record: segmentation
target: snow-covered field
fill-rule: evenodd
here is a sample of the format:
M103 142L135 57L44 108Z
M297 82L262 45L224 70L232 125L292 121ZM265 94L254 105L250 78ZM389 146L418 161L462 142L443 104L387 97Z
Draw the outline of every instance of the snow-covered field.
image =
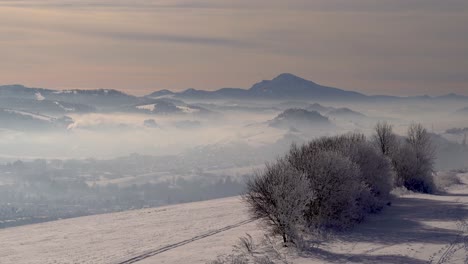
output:
M0 263L189 263L205 263L221 254L229 254L239 237L248 233L258 240L263 234L256 221L250 221L245 208L238 197L156 208L77 218L0 230ZM468 174L460 175L465 184L450 187L445 195L433 195L409 194L396 199L383 213L369 217L365 222L348 232L334 235L329 241L299 255L291 252L287 259L293 263L468 263Z

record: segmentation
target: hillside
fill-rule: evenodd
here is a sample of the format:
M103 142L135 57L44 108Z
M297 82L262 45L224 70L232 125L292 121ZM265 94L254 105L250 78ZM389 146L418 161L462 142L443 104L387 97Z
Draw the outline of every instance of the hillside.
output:
M87 111L91 110L93 107L106 108L113 108L137 103L141 100L134 96L112 89L78 90L80 89L66 90L57 90L38 88L31 88L20 85L2 85L0 88L0 99L11 98L27 100L46 101L50 101L54 102L57 101L61 104L66 103Z
M273 119L269 121L269 125L273 127L290 129L289 128L301 129L331 127L331 123L328 118L323 116L319 113L315 111L310 111L303 109L287 109L281 113Z
M217 255L230 253L233 245L237 243L239 237L249 233L258 241L263 234L257 223L249 220L244 206L237 197L209 201L77 218L0 230L0 256L2 264L13 263L186 263L203 263L215 259ZM395 199L390 207L386 208L381 214L374 215L353 230L333 235L329 241L307 251L301 255L282 249L290 263L468 263L468 174L462 174L463 185L451 186L444 195L407 194Z
M65 116L58 118L53 117L37 113L30 112L3 108L0 108L0 128L12 129L16 129L25 131L35 129L35 130L60 129L66 129L74 121L69 117Z

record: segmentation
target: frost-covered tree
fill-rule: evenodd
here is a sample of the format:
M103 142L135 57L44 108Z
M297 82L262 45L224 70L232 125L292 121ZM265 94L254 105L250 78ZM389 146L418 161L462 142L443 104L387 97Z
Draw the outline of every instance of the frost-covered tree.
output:
M341 229L346 228L363 218L364 213L359 203L360 197L367 197L369 192L359 178L359 167L348 158L337 152L329 151L323 151L318 155L311 157L308 161L310 165L303 168L310 182L310 188L314 194L313 198L307 208L306 215L306 219L309 226L315 228L334 228Z
M379 210L390 201L390 193L394 186L395 176L391 160L383 154L369 142L365 141L357 142L352 148L348 150L350 160L357 164L360 169L360 176L365 185L368 187L372 195L366 201L362 201L363 207L370 212L374 212Z
M378 211L389 198L389 193L393 186L393 171L389 159L382 153L361 134L351 134L342 136L320 138L302 146L293 145L287 155L275 163L267 165L265 170L247 182L247 192L244 196L251 213L254 217L263 219L268 225L272 233L283 237L284 242L294 242L300 233L299 229L305 230L309 229L316 230L332 228L337 229L344 229L360 221L367 213Z
M396 173L396 186L403 186L409 189L414 190L409 184L408 180L414 178L417 173L417 165L416 154L413 148L408 144L402 144L395 152L392 156L392 161L394 169Z
M263 219L273 234L280 235L285 243L291 242L294 243L298 235L297 230L298 226L303 225L303 214L306 208L314 194L311 190L309 182L305 174L295 169L284 159L280 159L275 163L271 164L267 164L264 171L257 173L257 175L247 181L247 192L242 198L247 202L251 215L257 218Z
M362 181L370 190L372 195L365 201L360 202L366 211L376 211L389 201L389 194L394 185L394 174L390 160L378 151L371 143L367 141L364 135L355 133L340 136L330 137L325 137L312 141L308 144L299 148L293 147L290 152L290 162L299 168L310 165L310 161L314 156L321 155L326 151L333 151L339 153L358 165L359 171L356 181Z

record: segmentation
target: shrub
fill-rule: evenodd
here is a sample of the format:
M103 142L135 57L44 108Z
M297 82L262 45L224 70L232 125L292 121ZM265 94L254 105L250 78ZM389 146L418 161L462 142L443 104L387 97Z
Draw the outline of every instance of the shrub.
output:
M234 248L230 255L219 255L216 260L207 262L207 264L272 264L279 263L286 264L290 263L286 258L286 257L276 246L276 241L272 241L269 236L265 235L264 239L258 243L256 243L251 236L247 234L247 236L242 238L240 244L234 246ZM248 249L244 246L247 246L244 242L248 243ZM251 249L255 248L255 251L251 250Z
M240 237L237 245L234 246L236 250L243 252L247 254L253 254L253 253L255 249L255 244L253 240L253 238L250 234L246 234L246 236Z
M361 134L349 134L335 137L326 137L315 140L311 142L307 145L300 148L294 146L291 148L289 161L298 168L304 167L309 161L312 156L320 155L325 151L335 151L350 159L350 160L358 165L360 171L355 181L363 181L365 185L369 188L372 194L366 202L361 204L366 208L365 210L372 212L379 210L383 205L387 203L390 198L390 192L394 185L394 174L390 160L378 151L379 150L366 140L365 136Z
M290 242L294 243L294 241L297 237L297 227L303 219L303 213L310 200L313 195L305 174L295 169L287 162L283 158L272 164L267 164L266 169L255 177L248 180L247 185L248 192L242 198L247 202L250 212L254 217L263 219L269 228L272 234L280 235L285 243Z
M318 230L331 228L336 229L345 229L362 220L366 213L378 211L388 201L393 184L394 176L390 160L361 134L350 134L342 136L320 138L300 147L293 145L287 155L273 164L267 164L266 169L247 182L247 193L243 196L253 216L265 220L272 234L282 236L284 242L291 242L297 246L301 236L300 231L309 229Z
M394 171L390 159L382 154L370 143L364 140L363 142L357 143L355 147L351 149L354 153L349 155L350 159L360 167L360 177L369 188L372 195L367 206L367 207L370 212L374 212L382 208L382 206L388 202L390 198L390 193L394 186Z
M310 186L311 190L314 194L313 198L308 205L305 215L309 227L318 228L330 228L343 229L349 227L355 222L363 218L363 211L359 202L361 198L366 197L368 191L359 179L359 167L348 158L339 153L330 151L325 151L317 155L311 157L306 161L309 165L303 170L310 182Z
M216 260L207 263L212 264L249 264L248 258L244 255L240 255L232 254L231 255L223 256L218 256Z

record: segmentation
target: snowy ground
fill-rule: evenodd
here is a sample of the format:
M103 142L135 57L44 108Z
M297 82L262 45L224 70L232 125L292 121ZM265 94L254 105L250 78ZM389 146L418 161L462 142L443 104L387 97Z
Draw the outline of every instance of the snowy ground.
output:
M426 195L418 194L406 195L395 200L392 205L382 213L368 218L366 222L358 226L352 231L346 234L337 235L331 242L309 251L305 255L311 258L306 260L302 258L297 259L296 263L468 263L468 174L460 175L465 184L450 187L445 195Z
M230 253L233 245L237 243L239 237L248 233L259 239L263 233L257 223L249 220L244 207L239 197L202 202L71 219L0 230L0 263L146 263L203 263L215 259L217 255ZM468 174L460 175L465 184L449 187L448 194L439 196L415 194L407 195L397 199L383 213L369 217L365 222L349 232L336 235L329 241L300 255L292 253L287 259L293 263L463 263L468 263Z

